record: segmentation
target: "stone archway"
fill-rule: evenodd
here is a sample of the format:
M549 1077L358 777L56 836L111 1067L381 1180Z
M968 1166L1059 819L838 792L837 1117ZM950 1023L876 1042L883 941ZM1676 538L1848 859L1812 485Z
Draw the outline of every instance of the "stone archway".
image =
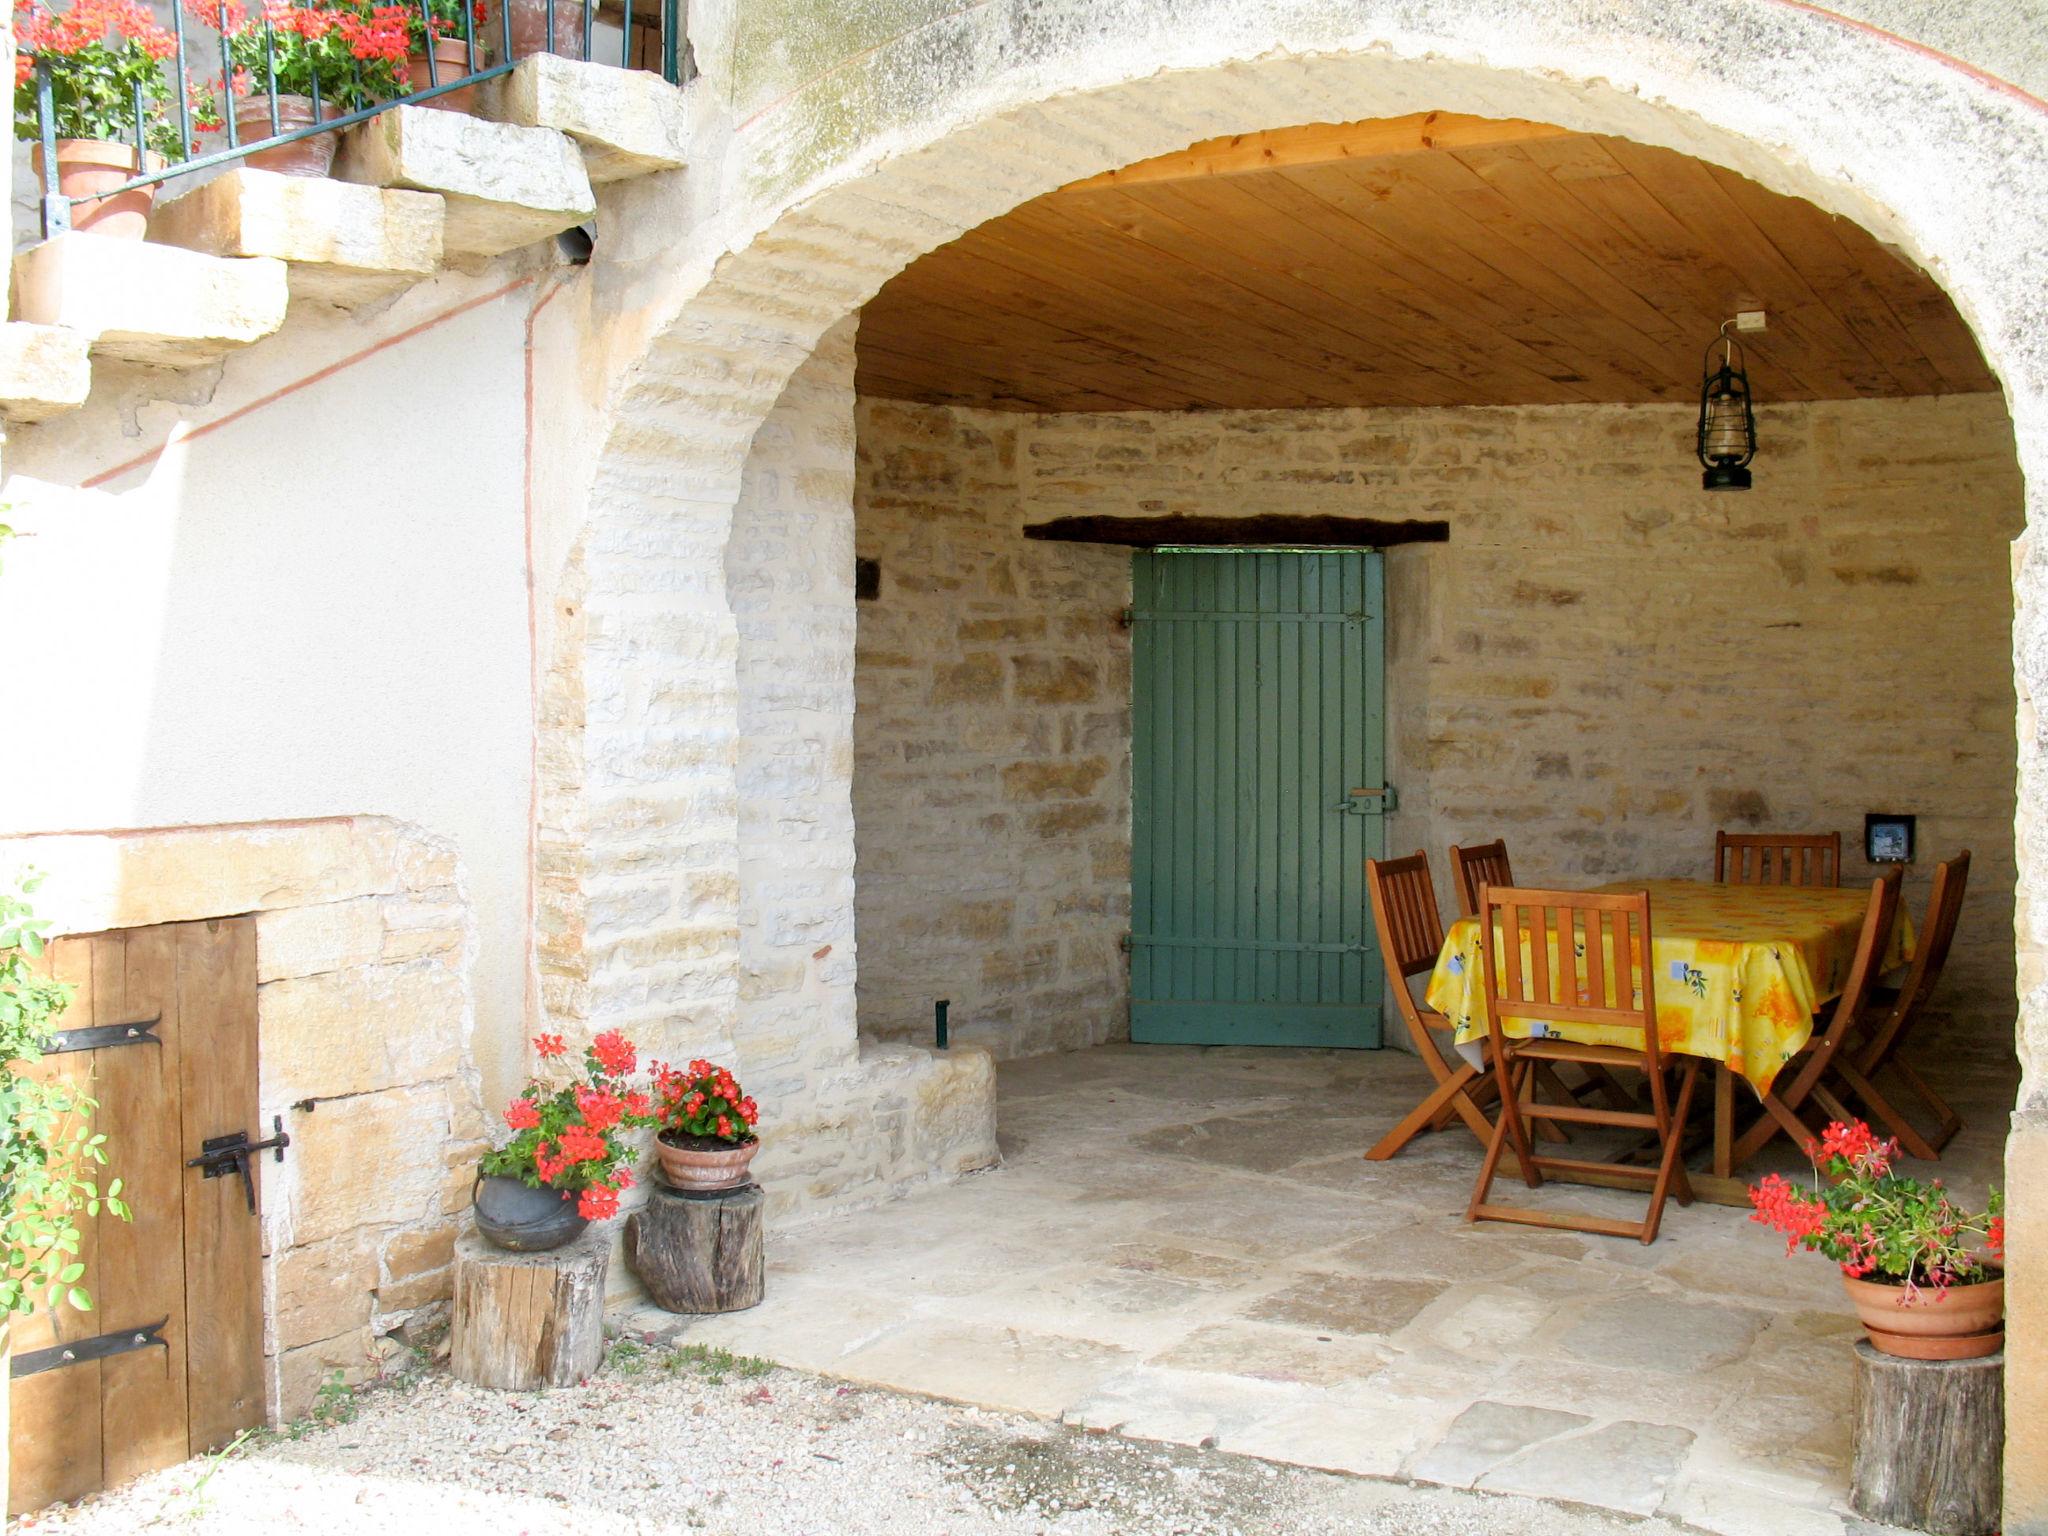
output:
M1724 1L1677 14L1630 0L1593 13L1518 14L1489 0L1344 8L1130 0L1086 21L1014 0L862 50L738 125L713 216L676 257L646 345L610 388L581 539L560 590L540 766L539 953L545 1005L558 1020L595 1027L625 1022L663 1049L728 1040L741 997L741 647L724 562L750 450L793 377L828 334L915 256L1062 183L1213 136L1310 121L1345 121L1431 110L1532 119L1654 143L1706 159L1857 221L1919 262L1945 285L2004 383L2032 511L2048 480L2048 296L2034 234L2048 217L2048 108L1956 62L1806 5ZM2016 562L2015 653L2019 699L2020 1047L2030 1068L2048 1047L2048 908L2026 899L2048 836L2042 741L2030 701L2048 671L2048 564L2026 539ZM2035 1341L2048 1308L2048 1228L2022 1186L2014 1203L2009 1530L2048 1529L2048 1348ZM860 1069L839 1040L819 1059L812 1124L859 1136ZM2048 1179L2048 1112L2030 1075L2008 1153L2011 1183Z

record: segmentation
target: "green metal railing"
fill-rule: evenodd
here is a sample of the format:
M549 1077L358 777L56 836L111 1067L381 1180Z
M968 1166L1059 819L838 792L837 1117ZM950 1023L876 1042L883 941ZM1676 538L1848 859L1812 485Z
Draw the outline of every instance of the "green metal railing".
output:
M72 203L104 199L240 160L254 153L352 127L400 105L417 104L510 73L516 64L511 0L497 0L497 62L484 65L473 5L462 4L466 73L443 81L433 47L426 49L427 85L406 95L327 116L316 75L312 82L312 124L286 130L279 116L275 36L267 17L262 21L264 65L271 134L253 140L240 138L234 108L236 66L225 29L219 34L223 148L195 155L195 132L189 91L186 0L172 0L173 80L180 159L160 170L149 171L149 117L142 87L134 87L133 138L139 174L116 186L76 200L60 191L53 78L48 61L37 62L38 126L42 165L41 225L46 238L71 228ZM685 84L696 73L687 40L687 0L651 0L659 18L659 73L672 84ZM545 39L558 40L557 13L581 9L581 53L569 55L593 63L593 48L600 11L595 0L535 0L544 11ZM618 67L635 68L634 0L622 0L622 12L601 15L605 21L618 20L621 34ZM435 35L429 0L417 0L428 37Z

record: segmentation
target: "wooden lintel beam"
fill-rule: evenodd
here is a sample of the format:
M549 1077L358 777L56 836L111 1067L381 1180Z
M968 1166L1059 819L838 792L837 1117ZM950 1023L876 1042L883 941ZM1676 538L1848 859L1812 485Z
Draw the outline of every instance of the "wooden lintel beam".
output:
M1529 120L1493 119L1443 112L1426 113L1343 124L1314 124L1218 138L1069 184L1064 190L1094 190L1309 166L1343 160L1367 159L1432 150L1452 150L1522 142L1565 135L1570 130Z
M1058 518L1024 527L1026 539L1094 543L1139 548L1182 547L1381 548L1400 544L1449 542L1449 523L1438 520L1387 520L1356 516L1265 514L1240 517L1173 515L1154 517L1080 516Z

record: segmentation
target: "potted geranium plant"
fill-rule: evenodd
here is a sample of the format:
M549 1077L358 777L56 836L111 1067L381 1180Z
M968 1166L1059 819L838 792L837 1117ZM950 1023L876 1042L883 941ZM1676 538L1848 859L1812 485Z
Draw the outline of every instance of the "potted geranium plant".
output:
M425 0L425 6L409 8L407 24L410 42L406 77L411 91L417 93L448 84L482 68L489 39L485 29L492 12L485 0L469 0L467 29L463 0ZM419 105L467 114L473 110L474 85L427 98ZM473 38L476 50L475 63L471 60L470 44Z
M509 9L512 58L518 59L541 53L551 53L565 58L582 59L586 49L585 7L581 0L503 0Z
M1976 1358L1994 1353L2003 1343L2003 1258L2004 1228L2000 1192L1992 1189L1983 1212L1958 1207L1939 1180L1923 1182L1893 1172L1899 1144L1877 1139L1865 1123L1830 1123L1821 1139L1805 1148L1815 1177L1806 1191L1774 1173L1750 1188L1753 1219L1786 1234L1788 1254L1801 1248L1822 1253L1840 1266L1844 1287L1874 1348L1887 1353L1919 1359Z
M17 138L33 141L37 178L43 178L39 71L49 75L59 193L74 200L70 225L77 230L134 239L143 238L157 184L115 193L111 190L139 175L156 172L181 155L181 146L167 114L174 82L165 65L176 53L175 41L142 0L75 0L65 11L53 11L41 0L16 0L12 14L15 32L15 125Z
M406 74L411 33L410 6L369 4L361 0L322 0L302 5L283 0L262 0L252 12L238 0L198 0L193 9L225 38L232 69L228 82L236 141L240 144L314 126L317 122L408 93ZM327 131L247 155L248 166L293 175L319 177L329 173L337 146L337 134Z
M754 1128L760 1115L754 1098L744 1095L730 1070L699 1058L680 1071L661 1063L654 1064L655 1112L660 1129L655 1143L661 1174L671 1188L706 1192L740 1187L749 1181L749 1166L760 1145Z
M626 1085L638 1062L634 1046L615 1030L599 1034L585 1051L582 1078L555 1087L534 1079L509 1103L504 1116L511 1138L480 1160L473 1202L479 1232L497 1246L518 1251L544 1251L574 1240L589 1222L617 1214L619 1194L632 1185L631 1150L624 1133L654 1124L650 1096ZM543 1061L567 1056L561 1036L543 1033L533 1043Z

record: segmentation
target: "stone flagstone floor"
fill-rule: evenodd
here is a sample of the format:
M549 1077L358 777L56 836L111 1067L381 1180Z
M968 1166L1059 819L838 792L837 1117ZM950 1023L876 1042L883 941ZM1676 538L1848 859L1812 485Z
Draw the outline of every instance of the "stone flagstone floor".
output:
M1850 1344L1857 1333L1831 1266L1815 1256L1784 1257L1778 1240L1734 1209L1670 1205L1656 1245L1462 1220L1479 1148L1463 1130L1423 1138L1390 1163L1365 1163L1361 1150L1425 1089L1425 1072L1410 1055L1117 1046L1008 1064L1000 1070L1001 1168L893 1204L773 1236L767 1302L747 1314L687 1320L686 1337L824 1374L1158 1440L1203 1445L1320 1468L1567 1500L1643 1515L1656 1512L1733 1536L1832 1536L1871 1529L1845 1513ZM2017 1075L2001 1044L1950 1040L1938 1054L1968 1120L1941 1173L1972 1200L1995 1174ZM1641 1205L1634 1195L1575 1189L1561 1196L1624 1215ZM625 1325L672 1333L676 1318L644 1308Z

